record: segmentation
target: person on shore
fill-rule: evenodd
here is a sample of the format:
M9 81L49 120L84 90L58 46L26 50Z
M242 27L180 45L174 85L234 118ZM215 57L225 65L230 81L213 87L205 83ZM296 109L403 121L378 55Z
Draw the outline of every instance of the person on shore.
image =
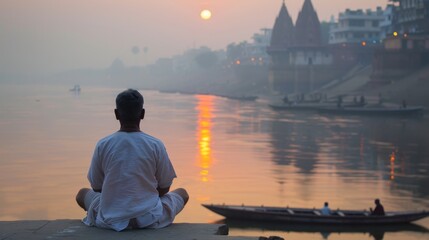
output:
M100 140L96 145L88 174L88 179L92 188L81 188L76 197L77 204L87 212L87 216L83 220L84 224L119 231L132 228L162 228L171 224L176 216L185 206L189 198L187 191L182 187L170 192L170 187L176 175L175 171L162 141L141 131L140 124L145 115L145 110L143 106L143 97L137 90L129 89L120 93L116 98L116 104L115 115L120 124L120 130Z
M324 206L321 210L321 214L324 215L331 215L331 210L330 210L328 202L326 202L325 201Z
M371 215L378 216L384 216L385 214L384 208L381 203L379 199L375 199L375 201L374 202L376 206L374 210L371 207L370 209Z

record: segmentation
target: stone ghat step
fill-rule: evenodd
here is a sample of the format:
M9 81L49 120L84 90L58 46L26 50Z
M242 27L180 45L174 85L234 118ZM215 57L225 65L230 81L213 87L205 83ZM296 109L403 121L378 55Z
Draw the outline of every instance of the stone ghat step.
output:
M53 240L58 239L82 239L93 240L97 239L108 240L114 240L119 239L123 240L140 239L153 239L162 240L166 239L183 240L251 240L259 239L259 237L244 237L228 236L228 227L223 224L178 223L175 223L166 228L160 229L150 229L128 230L120 232L116 232L112 230L102 229L86 226L79 220L25 220L21 221L0 221L0 240L25 239L29 240L42 239L49 239Z

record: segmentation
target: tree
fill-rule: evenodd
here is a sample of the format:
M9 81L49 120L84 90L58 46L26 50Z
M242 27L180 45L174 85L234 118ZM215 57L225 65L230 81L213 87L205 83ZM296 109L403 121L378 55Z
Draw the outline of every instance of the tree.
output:
M207 69L211 68L212 67L217 63L218 59L215 53L211 51L206 51L208 52L203 52L198 54L195 58L196 63L202 68Z

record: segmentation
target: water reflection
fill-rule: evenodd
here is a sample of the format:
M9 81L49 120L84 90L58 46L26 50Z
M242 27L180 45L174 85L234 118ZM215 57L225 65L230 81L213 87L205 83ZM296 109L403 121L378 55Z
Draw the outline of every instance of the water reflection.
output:
M295 115L292 114L288 115L277 115L271 126L271 133L272 157L273 161L278 165L294 166L294 167L298 168L301 173L308 174L312 173L317 162L317 156L316 154L318 147L316 143L319 139L318 135L319 135L318 131L314 131L306 121L298 120Z
M311 180L333 184L339 181L349 184L355 184L363 183L368 184L375 183L379 186L372 186L375 192L381 193L384 188L389 188L396 195L405 190L419 197L429 196L429 190L421 187L427 185L429 180L427 173L429 169L427 146L427 139L422 135L428 128L421 126L425 121L417 120L378 119L355 117L333 117L329 118L307 113L283 113L275 112L273 116L269 130L272 159L276 166L272 170L278 182L283 184L291 177L291 173L295 173L300 179L302 187L310 186L314 188L317 184L311 182Z
M395 162L396 156L395 151L393 151L390 156L390 180L394 180L395 178Z
M212 125L214 97L209 95L196 95L197 100L198 100L196 108L198 112L197 138L198 144L199 154L197 158L198 160L198 164L201 169L200 173L200 177L202 182L208 182L210 177L209 173L209 169L212 164L212 160L211 139L212 141L211 133Z
M383 225L379 226L365 225L349 225L343 226L312 224L288 224L272 222L265 222L247 221L228 219L224 219L215 223L220 223L227 224L231 232L247 231L252 230L262 232L269 232L280 235L286 233L290 236L297 233L306 233L310 234L315 233L319 233L323 239L328 239L341 235L343 240L352 235L350 234L361 234L370 236L373 240L383 240L386 233L394 233L405 232L421 234L422 233L426 234L429 233L429 229L420 225L416 224ZM299 238L303 240L308 238ZM313 237L308 239L315 239Z

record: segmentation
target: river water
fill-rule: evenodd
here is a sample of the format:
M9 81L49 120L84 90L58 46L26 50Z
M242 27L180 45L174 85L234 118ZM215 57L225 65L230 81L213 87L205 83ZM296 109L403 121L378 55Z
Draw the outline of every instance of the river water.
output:
M313 112L277 112L270 109L267 101L260 99L254 102L247 102L206 95L184 95L141 90L145 98L146 117L142 123L142 130L163 140L178 175L172 187L184 187L189 191L191 200L174 222L211 223L224 221L222 217L202 208L202 203L213 203L320 208L326 200L333 209L367 209L373 206L373 200L379 197L387 211L429 209L429 118L393 118L319 115ZM118 124L113 114L115 96L124 89L111 88L83 87L79 94L69 91L68 87L62 86L2 84L0 90L0 220L83 218L84 213L75 203L74 196L81 187L88 187L86 175L94 146L99 139L117 130ZM429 219L424 219L409 227L382 228L376 231L339 229L330 231L275 224L258 224L238 222L227 222L230 226L230 235L261 236L274 235L292 239L429 239Z

